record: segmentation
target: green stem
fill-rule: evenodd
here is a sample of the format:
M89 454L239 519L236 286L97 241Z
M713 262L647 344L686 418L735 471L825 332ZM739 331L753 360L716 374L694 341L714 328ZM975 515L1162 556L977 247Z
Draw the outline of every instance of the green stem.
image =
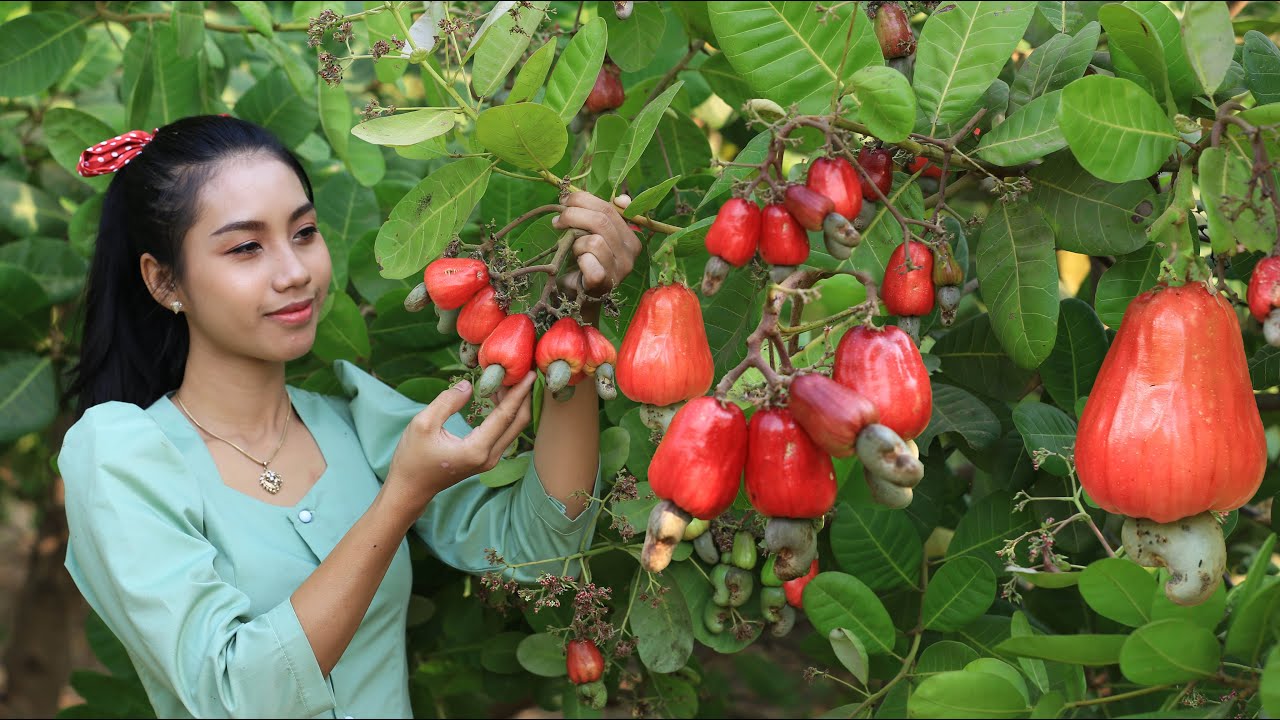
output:
M1166 690L1175 687L1174 683L1165 685L1154 686L1119 694L1105 697L1069 702L1064 705L1064 709L1082 707L1107 703L1134 698Z
M516 568L549 563L559 560L564 560L568 561L576 559L580 559L597 555L614 550L624 550L629 546L624 544L611 543L607 545L593 547L592 549L566 556L559 556L551 558L512 564L507 564L506 568ZM640 547L639 544L634 547Z
M444 90L458 103L459 107L473 119L477 117L478 113L466 100L461 97L451 83L444 80L431 66L429 62L423 62L421 65ZM392 14L405 36L406 41L412 50L417 50L418 48L409 31L408 27L399 12L394 12L394 5L390 2L385 2L386 9L393 9Z

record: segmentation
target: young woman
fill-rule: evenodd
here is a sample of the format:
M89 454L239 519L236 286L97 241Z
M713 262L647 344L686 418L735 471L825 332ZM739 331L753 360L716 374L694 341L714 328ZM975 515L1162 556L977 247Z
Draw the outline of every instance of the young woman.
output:
M413 530L444 562L472 573L490 569L489 547L514 565L576 553L593 530L580 492L595 492L598 479L598 405L593 393L577 393L569 402L545 402L532 462L521 483L490 490L474 476L491 467L529 421L533 372L502 395L495 410L473 430L458 413L471 400L470 384L462 381L423 407L347 362L334 363L344 396L324 396L285 385L285 365L310 351L331 277L331 259L319 231L310 183L297 159L264 128L226 116L183 118L150 134L137 131L97 144L82 155L81 174L116 173L108 189L86 294L82 352L69 392L79 398L79 419L67 434L57 462L64 480L70 535L66 566L88 602L126 646L159 717L411 717L404 631L412 577L406 533ZM588 231L574 246L581 277L572 281L593 297L625 278L642 246L613 204L576 192L553 224ZM531 564L509 572L524 582L563 565Z

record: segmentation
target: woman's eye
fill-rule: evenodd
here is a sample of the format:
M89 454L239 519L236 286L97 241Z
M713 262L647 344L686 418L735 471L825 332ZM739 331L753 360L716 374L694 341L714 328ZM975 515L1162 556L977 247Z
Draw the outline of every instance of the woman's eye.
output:
M310 239L318 234L318 229L314 226L308 226L299 231L298 234L300 236L304 239Z
M235 254L248 254L260 249L260 245L256 242L248 242L233 249L231 252Z

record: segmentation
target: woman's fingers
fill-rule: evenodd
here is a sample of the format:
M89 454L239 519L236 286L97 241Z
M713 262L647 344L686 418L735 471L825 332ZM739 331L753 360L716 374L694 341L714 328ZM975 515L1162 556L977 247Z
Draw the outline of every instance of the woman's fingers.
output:
M485 459L490 455L494 446L505 432L518 418L520 406L529 396L536 374L531 371L518 383L510 388L506 395L489 415L466 439L466 443L475 448Z
M497 464L502 455L531 421L531 400L527 398L521 404L514 420L501 435L491 451L488 464L491 467Z

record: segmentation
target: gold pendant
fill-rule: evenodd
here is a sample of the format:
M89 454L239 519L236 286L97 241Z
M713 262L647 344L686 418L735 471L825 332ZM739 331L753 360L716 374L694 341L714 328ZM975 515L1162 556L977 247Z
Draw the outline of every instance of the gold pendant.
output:
M266 468L259 478L260 485L268 492L272 494L278 493L281 487L282 479L280 475L274 471Z

